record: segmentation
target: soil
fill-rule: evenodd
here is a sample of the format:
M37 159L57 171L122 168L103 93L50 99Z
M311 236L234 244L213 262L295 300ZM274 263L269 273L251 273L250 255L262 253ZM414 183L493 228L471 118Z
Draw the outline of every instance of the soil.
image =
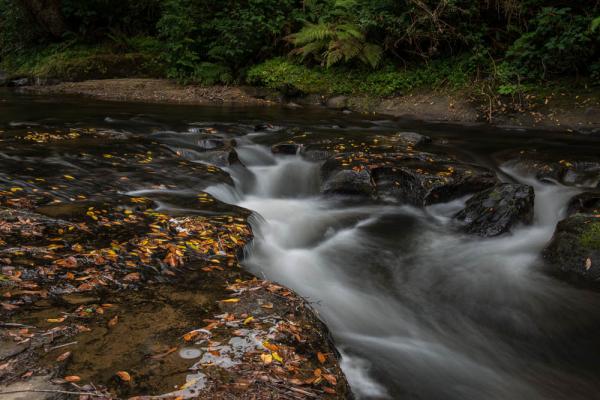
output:
M504 127L514 127L562 130L596 134L600 133L600 97L593 95L583 95L559 93L548 94L542 101L531 96L524 101L525 105L516 108L503 103L485 104L479 103L465 94L457 93L450 94L433 91L420 91L401 96L383 99L357 96L344 97L345 107L339 107L339 101L334 102L333 109L373 113L417 120L457 123L472 123L481 122ZM82 95L106 100L207 105L283 105L296 108L306 106L328 106L327 96L311 95L291 99L279 93L260 88L229 86L219 86L203 87L188 85L182 86L167 80L155 79L125 79L92 80L80 82L67 82L49 86L30 86L20 89L32 93L69 94Z

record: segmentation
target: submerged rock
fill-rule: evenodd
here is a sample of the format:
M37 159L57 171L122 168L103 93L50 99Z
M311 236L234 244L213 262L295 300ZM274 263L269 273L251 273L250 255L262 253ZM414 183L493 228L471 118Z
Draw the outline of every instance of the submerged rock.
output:
M410 146L414 147L430 143L433 141L430 137L414 132L398 132L392 137L397 139L399 143L406 146Z
M589 282L598 283L600 279L600 217L592 215L575 214L559 222L551 241L543 253L544 258L552 269Z
M466 207L455 216L456 220L461 221L463 231L485 237L497 236L507 232L516 224L521 223L529 224L533 221L534 191L530 185L503 183L476 194L467 201Z

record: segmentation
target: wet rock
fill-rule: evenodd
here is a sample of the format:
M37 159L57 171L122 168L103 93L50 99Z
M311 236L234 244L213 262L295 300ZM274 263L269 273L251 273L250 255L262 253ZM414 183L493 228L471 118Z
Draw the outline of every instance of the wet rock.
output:
M569 203L567 209L567 214L572 215L577 213L588 214L600 214L600 191L596 191L592 192L585 192L578 195L572 198Z
M348 100L348 96L337 96L330 98L326 101L326 105L328 108L335 109L343 109L347 107Z
M531 186L521 184L503 183L481 192L475 195L468 200L465 208L454 217L462 224L463 231L485 237L492 237L508 232L515 225L519 223L529 224L533 221L534 191Z
M16 355L24 351L29 348L29 342L16 342L13 340L2 338L0 341L0 361L3 361Z
M364 194L375 195L380 199L409 204L420 207L430 204L448 201L462 196L489 188L498 182L494 172L479 166L465 163L446 157L423 152L406 151L402 152L374 154L356 153L347 153L339 154L327 160L322 167L323 193Z
M21 79L16 79L11 81L10 84L12 86L19 87L26 86L30 84L30 79L28 78L19 78Z
M415 147L426 144L431 143L432 139L430 137L414 132L397 132L393 137L397 139L402 145Z
M196 158L211 164L222 167L225 166L229 166L240 162L236 151L232 149L230 150L225 150L209 151L199 154Z
M600 161L589 159L562 159L552 156L539 154L535 151L522 151L518 155L508 154L499 155L500 160L505 162L505 166L512 169L521 174L532 175L542 182L551 183L560 183L565 185L591 187L596 187L600 182Z
M552 269L583 281L596 283L600 282L600 217L591 215L575 214L559 222L551 241L543 253L544 258Z
M17 392L10 394L2 394L2 400L40 400L55 399L60 398L52 391L62 390L66 389L50 382L51 378L50 374L45 376L34 376L25 381L19 381L0 387L0 392Z
M299 153L302 148L302 145L294 143L288 142L284 142L282 143L278 143L272 146L271 149L272 153L279 154L295 155Z
M256 132L263 131L267 131L272 129L275 127L271 124L267 123L261 123L263 124L258 124L254 126L254 131Z
M339 170L329 175L322 185L322 192L327 194L360 195L370 197L374 196L376 192L375 186L370 174L366 169L357 171L355 170Z

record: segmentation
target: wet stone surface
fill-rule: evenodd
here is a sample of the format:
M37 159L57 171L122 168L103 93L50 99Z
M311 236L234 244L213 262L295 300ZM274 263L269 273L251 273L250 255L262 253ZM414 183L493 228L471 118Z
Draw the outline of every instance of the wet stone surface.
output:
M218 183L232 184L231 176L212 164L224 165L220 157L208 165L202 157L184 157L186 148L202 154L235 154L235 141L211 136L216 128L201 128L196 150L172 144L167 147L154 138L128 133L90 129L44 132L15 130L1 134L0 169L0 299L0 392L15 392L9 396L37 393L38 398L60 398L60 390L96 398L155 398L231 398L231 392L238 398L346 398L350 391L339 366L339 357L324 327L303 299L283 287L254 278L239 267L239 258L253 234L246 220L250 211L220 202L201 190Z

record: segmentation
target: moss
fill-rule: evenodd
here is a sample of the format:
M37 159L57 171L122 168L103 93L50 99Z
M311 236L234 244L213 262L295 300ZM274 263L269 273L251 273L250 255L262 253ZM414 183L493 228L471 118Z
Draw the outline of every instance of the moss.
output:
M583 247L596 250L600 250L600 220L590 222L582 234L580 238L580 242Z
M0 68L8 73L12 77L56 78L62 80L78 80L133 76L155 77L164 76L164 66L160 58L158 49L150 46L144 40L132 41L136 45L125 49L120 48L113 43L92 46L79 44L67 46L59 44L30 50L26 52L11 54L3 59Z

